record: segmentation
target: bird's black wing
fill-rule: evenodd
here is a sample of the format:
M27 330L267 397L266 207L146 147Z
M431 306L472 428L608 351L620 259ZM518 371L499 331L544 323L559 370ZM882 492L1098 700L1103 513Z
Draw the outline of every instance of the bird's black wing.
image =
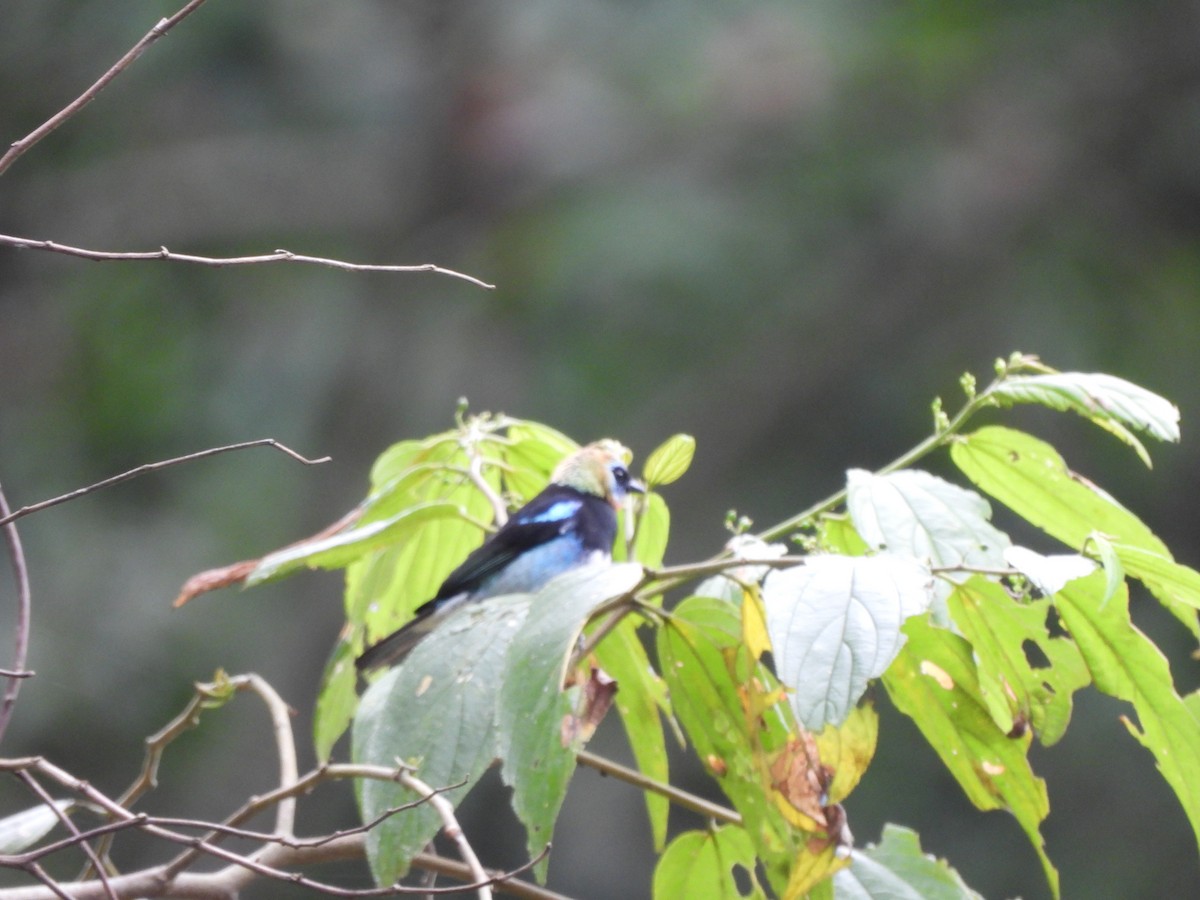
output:
M555 539L573 527L576 515L589 498L575 489L559 485L550 485L519 510L496 532L477 548L448 576L428 605L433 605L464 592L472 592L522 554Z

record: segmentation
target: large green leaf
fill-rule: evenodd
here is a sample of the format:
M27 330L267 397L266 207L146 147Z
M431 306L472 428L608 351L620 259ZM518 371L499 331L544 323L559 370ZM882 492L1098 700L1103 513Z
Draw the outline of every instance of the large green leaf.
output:
M1200 723L1187 703L1176 693L1167 659L1153 643L1130 622L1127 591L1123 587L1107 603L1103 602L1105 590L1102 573L1071 583L1054 598L1061 620L1075 640L1099 690L1133 704L1139 723L1126 723L1131 733L1153 754L1160 770L1182 804L1200 845Z
M528 501L546 485L553 470L566 456L579 448L573 440L553 429L535 422L521 421L510 425L507 431L507 446L504 452L505 468L504 481L507 491L522 503Z
M1011 544L1008 536L990 524L991 508L985 499L978 494L920 470L903 470L884 475L853 469L847 473L847 508L857 532L873 550L925 559L935 566L999 567L1003 565L1003 551ZM964 581L970 573L949 573L946 577L955 581Z
M1031 738L1028 732L1009 736L997 726L983 698L971 645L962 637L919 618L910 619L904 629L909 639L882 680L897 708L912 719L971 800L979 809L1008 809L1026 833L1039 856L1054 895L1058 897L1058 874L1045 852L1039 829L1050 808L1044 782L1033 774L1027 756Z
M1174 562L1169 550L1140 519L1095 485L1070 471L1054 447L1022 432L992 425L960 438L950 447L953 461L973 483L1039 528L1082 553L1094 544L1093 536L1097 532L1106 537L1129 575L1142 579L1150 591L1194 634L1200 635L1196 614L1197 596L1196 572L1178 565L1166 567L1161 561Z
M1135 449L1148 467L1151 461L1143 445L1129 429L1138 429L1160 440L1179 441L1179 410L1166 399L1132 383L1108 374L1066 372L1006 377L990 389L989 395L1003 406L1018 403L1036 403L1056 409L1076 412L1112 433Z
M530 595L507 595L463 607L414 648L404 664L386 673L364 693L354 721L352 754L354 761L393 767L398 759L415 768L417 777L435 789L451 788L443 795L456 804L496 757L495 710L509 645L524 620L531 600ZM441 827L440 817L426 804L387 819L367 834L367 855L378 884L391 884L406 873L413 855L423 849ZM368 780L360 784L359 797L363 821L370 821L392 808L417 798L397 783Z
M603 670L617 682L618 690L615 702L639 771L658 782L669 782L669 769L662 715L672 715L665 682L653 669L637 632L638 619L628 615L596 648L596 657ZM647 790L644 794L647 807L655 849L661 851L665 843L670 801L660 793Z
M922 852L917 832L897 825L886 824L880 844L853 851L850 866L835 875L833 881L837 900L983 900L980 895L968 887L957 872L946 864Z
M765 894L755 878L756 856L753 844L743 828L732 824L704 831L688 831L677 836L659 859L653 878L653 900L765 900ZM739 869L749 888L743 892L734 876Z
M657 633L657 649L660 669L670 691L673 708L695 750L743 818L745 827L772 885L780 891L786 883L796 850L790 827L769 796L765 755L786 745L789 734L788 725L775 715L749 716L740 686L755 675L770 684L770 675L755 667L742 639L742 626L736 605L705 597L690 597L678 605Z
M762 591L776 671L781 681L792 689L789 698L797 718L809 731L819 731L828 723L841 724L867 688L869 680L883 674L905 640L900 628L906 619L929 609L932 597L932 578L927 568L913 559L885 554L871 557L811 556L804 565L768 573Z
M1050 605L1049 599L1019 604L998 584L978 576L956 588L947 601L955 624L971 645L976 659L981 698L1000 731L1007 733L1013 730L1018 718L1029 722L1043 744L1051 745L1061 738L1071 717L1073 693L1087 684L1090 679L1076 645L1068 639L1049 636L1046 620ZM1036 645L1049 663L1045 666L1032 666L1025 648L1026 641Z
M1090 534L1098 531L1126 544L1168 555L1165 546L1140 519L1094 485L1069 470L1058 452L1050 445L1022 432L999 426L987 426L960 438L951 445L951 459L975 485L1039 528L1081 553Z
M578 690L562 691L567 661L591 612L604 601L631 591L642 578L643 568L636 564L616 564L609 566L590 566L560 575L533 596L524 627L512 637L498 687L496 715L498 753L505 782L513 788L512 806L526 829L530 854L537 855L547 844L574 768L576 748L563 740L565 720L574 713ZM545 859L536 870L544 878Z

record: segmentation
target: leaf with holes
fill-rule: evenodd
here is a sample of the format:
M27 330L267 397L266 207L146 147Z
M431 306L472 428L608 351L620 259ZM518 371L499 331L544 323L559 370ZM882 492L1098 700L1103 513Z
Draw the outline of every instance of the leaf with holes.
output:
M743 827L726 825L705 831L688 831L677 836L662 854L655 869L653 884L653 900L765 900L766 895L755 877L756 856L753 844ZM741 888L735 876L739 871L747 888Z
M1158 767L1183 806L1200 846L1200 724L1189 705L1176 693L1167 659L1153 642L1132 624L1128 610L1128 592L1123 586L1107 604L1100 603L1106 586L1101 573L1072 583L1055 597L1055 604L1064 625L1076 642L1099 690L1132 704L1137 714L1137 724L1124 720L1130 732L1155 756Z
M1046 855L1039 825L1050 811L1045 782L1034 775L1026 755L1032 739L1028 732L1010 737L996 725L983 698L972 646L965 638L916 617L904 626L909 639L882 680L896 708L913 720L974 805L983 810L1006 809L1012 813L1025 832L1038 855L1054 896L1059 896L1058 873Z

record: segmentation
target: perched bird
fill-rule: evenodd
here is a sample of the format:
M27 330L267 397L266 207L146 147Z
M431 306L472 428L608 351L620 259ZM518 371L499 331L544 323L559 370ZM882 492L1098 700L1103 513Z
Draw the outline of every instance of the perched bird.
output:
M463 604L502 594L536 591L558 574L592 562L610 560L617 524L616 511L629 493L644 493L645 485L631 476L623 460L624 448L614 440L603 440L587 445L558 464L547 487L511 516L506 523L477 548L445 579L435 596L415 610L415 619L367 649L357 660L357 669L365 671L399 662L449 614Z

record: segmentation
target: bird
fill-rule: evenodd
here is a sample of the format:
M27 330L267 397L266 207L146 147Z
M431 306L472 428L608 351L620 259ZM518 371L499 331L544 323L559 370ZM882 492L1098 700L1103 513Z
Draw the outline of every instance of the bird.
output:
M617 527L617 511L629 494L645 494L646 486L629 473L625 460L628 451L616 440L605 439L586 445L565 458L555 469L547 486L515 513L448 575L433 598L416 608L414 619L365 650L355 662L360 674L401 662L418 643L460 606L502 594L535 592L560 573L593 563L610 561Z

